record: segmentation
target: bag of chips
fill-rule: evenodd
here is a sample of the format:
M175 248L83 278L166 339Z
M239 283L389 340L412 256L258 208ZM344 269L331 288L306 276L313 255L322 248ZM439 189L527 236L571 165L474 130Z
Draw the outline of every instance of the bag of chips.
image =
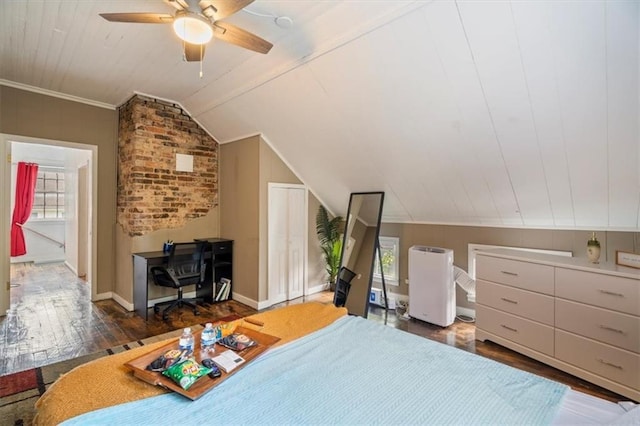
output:
M211 372L212 370L199 364L192 357L179 363L173 365L161 373L164 375L172 379L184 389L187 390L201 377Z
M187 350L172 349L167 352L159 357L149 364L146 368L147 370L159 372L163 371L167 369L174 364L178 363L185 360L187 358L188 352Z
M256 344L258 343L247 336L243 334L238 333L234 333L219 340L218 343L230 349L237 351L241 351L247 348L258 345Z

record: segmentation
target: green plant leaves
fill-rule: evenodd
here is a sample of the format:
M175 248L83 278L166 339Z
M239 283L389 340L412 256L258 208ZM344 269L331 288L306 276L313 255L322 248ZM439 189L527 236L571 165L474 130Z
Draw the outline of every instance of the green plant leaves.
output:
M342 220L342 216L337 216L333 219L329 219L329 215L324 206L320 205L316 217L316 230L326 264L326 270L329 276L329 282L334 282L338 271L342 246L342 242L340 236L340 227Z

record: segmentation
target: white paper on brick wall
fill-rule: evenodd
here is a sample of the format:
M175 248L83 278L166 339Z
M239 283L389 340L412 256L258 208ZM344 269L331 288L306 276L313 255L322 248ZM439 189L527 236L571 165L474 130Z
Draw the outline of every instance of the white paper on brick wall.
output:
M180 154L176 154L176 171L193 172L193 156L191 155Z

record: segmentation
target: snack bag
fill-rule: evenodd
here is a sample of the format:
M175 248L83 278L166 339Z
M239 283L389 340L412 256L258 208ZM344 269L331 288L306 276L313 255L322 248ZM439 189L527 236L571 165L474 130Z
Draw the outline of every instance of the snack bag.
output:
M188 351L176 349L172 349L162 355L151 363L146 367L147 370L159 372L163 371L167 369L174 364L184 361L187 357Z
M235 333L228 336L222 338L218 343L226 347L237 351L241 351L247 348L257 345L257 342L251 339L247 336L239 333Z
M232 323L223 323L218 326L220 329L221 333L221 337L225 337L231 335L234 331L236 327L237 326L230 324Z
M197 363L192 357L179 363L173 365L166 370L162 372L162 374L172 379L184 389L187 390L201 377L210 373L212 370Z

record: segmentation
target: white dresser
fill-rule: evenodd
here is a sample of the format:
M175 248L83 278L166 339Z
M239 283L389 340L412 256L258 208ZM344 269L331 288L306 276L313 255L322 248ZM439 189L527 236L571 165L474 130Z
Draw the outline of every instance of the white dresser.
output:
M502 249L478 252L476 260L476 339L492 341L632 399L640 402L640 270L605 263L591 264L585 259L564 257Z

